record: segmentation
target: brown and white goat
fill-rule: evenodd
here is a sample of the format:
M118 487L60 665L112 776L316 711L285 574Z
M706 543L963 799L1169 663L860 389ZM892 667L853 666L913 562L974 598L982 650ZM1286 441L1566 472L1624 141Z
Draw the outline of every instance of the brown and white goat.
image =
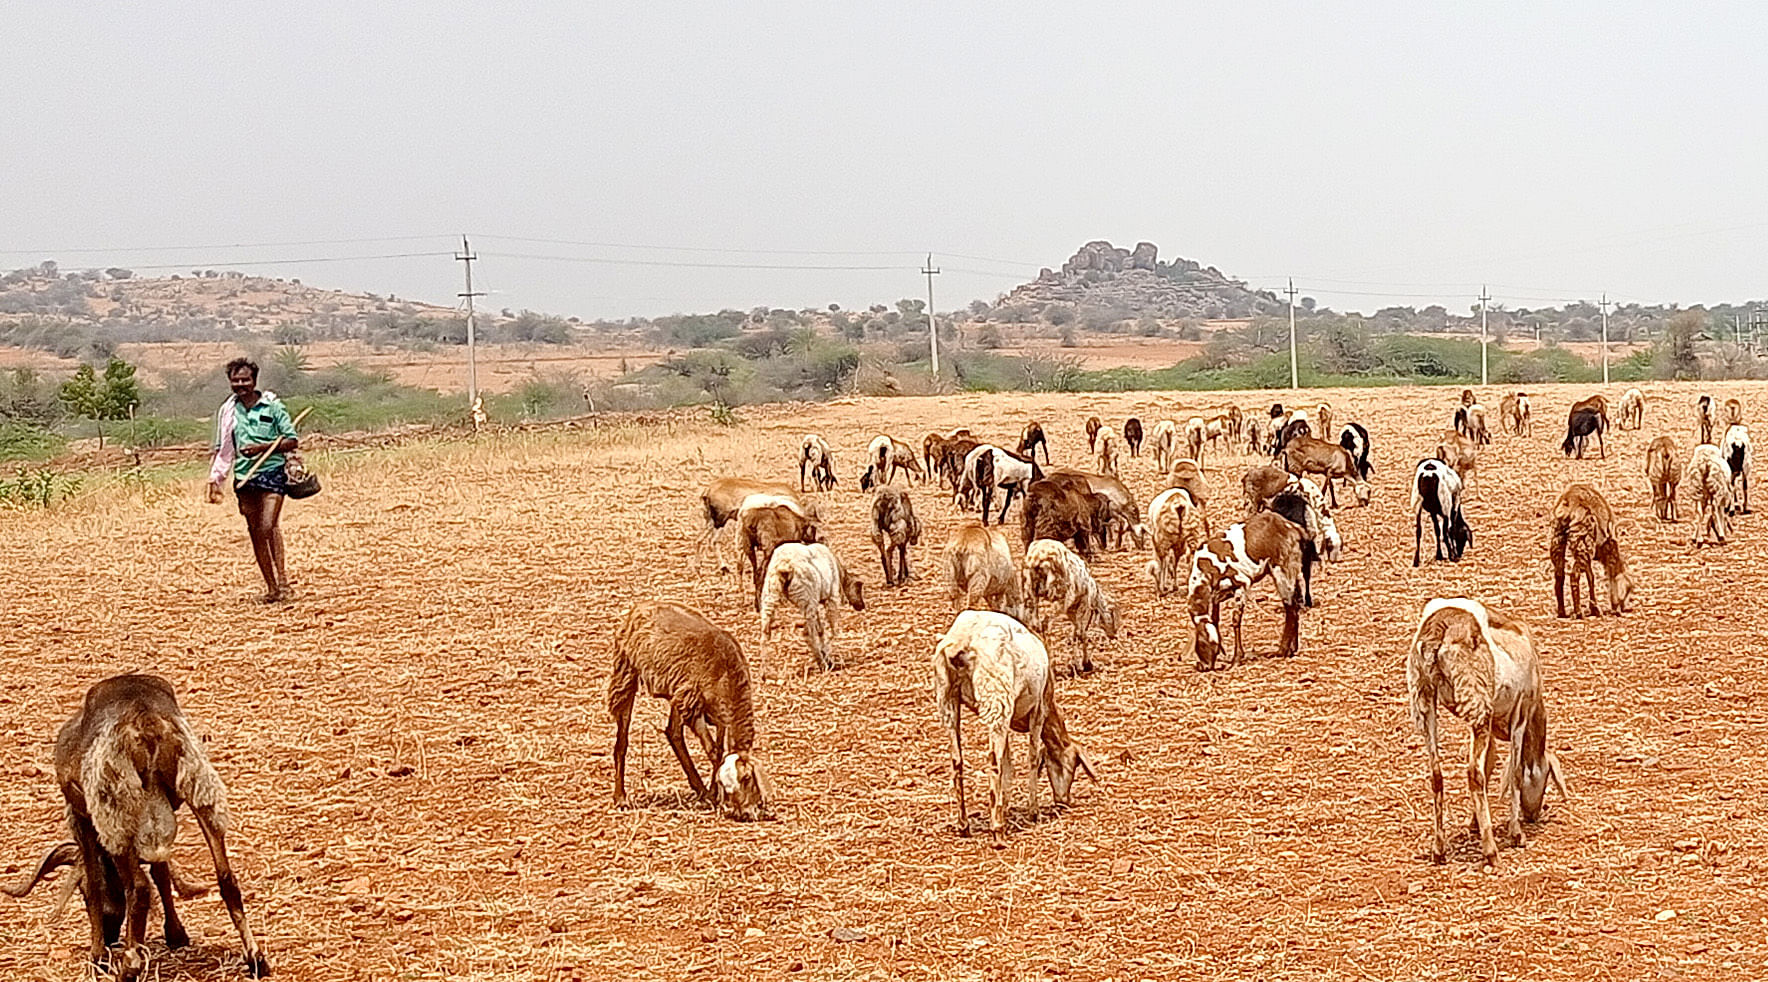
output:
M746 822L766 817L769 792L754 751L756 733L749 667L735 639L696 611L676 603L644 601L626 610L615 632L613 664L609 680L608 705L616 726L614 754L614 796L616 808L631 805L625 787L625 765L633 706L642 683L645 693L668 701L670 709L665 735L697 798L710 801L732 818ZM685 735L690 727L697 736L710 765L709 778L703 782L688 752Z
M1242 626L1246 602L1252 585L1267 576L1273 577L1284 612L1284 624L1277 654L1281 657L1292 657L1299 651L1299 623L1303 602L1302 541L1307 531L1274 512L1261 512L1210 537L1194 554L1188 585L1188 607L1193 626L1193 648L1199 672L1215 668L1222 648L1219 610L1224 600L1237 602L1233 617L1235 663L1243 657Z
M1598 562L1605 568L1612 611L1618 615L1625 610L1632 586L1619 550L1613 514L1603 496L1591 485L1580 483L1569 486L1558 499L1553 512L1550 537L1550 557L1554 567L1557 616L1566 618L1565 595L1567 553L1571 555L1572 617L1581 618L1580 579L1588 581L1591 616L1601 616L1597 600L1593 561Z
M1152 534L1154 558L1148 562L1158 595L1165 595L1179 589L1188 573L1188 566L1194 553L1209 533L1202 507L1183 488L1170 488L1157 495L1150 503L1147 522Z
M1332 507L1338 506L1335 481L1350 485L1359 505L1368 506L1370 498L1370 487L1362 476L1356 459L1350 451L1338 444L1311 437L1303 437L1292 441L1286 446L1281 457L1283 468L1290 473L1299 475L1320 474Z
M768 562L760 610L763 635L763 655L758 664L758 673L766 679L766 657L781 606L788 603L797 609L804 621L805 637L811 652L826 671L835 668L830 644L839 631L839 605L843 600L856 611L865 609L863 584L858 575L845 567L825 543L806 544L789 542L779 545Z
M988 730L992 769L990 827L995 846L1004 846L1013 776L1011 732L1027 732L1030 752L1030 814L1034 820L1037 814L1037 786L1041 773L1049 776L1053 801L1059 809L1069 806L1073 781L1077 771L1098 780L1080 747L1070 737L1054 701L1054 682L1047 649L1037 636L1014 618L996 612L969 610L959 613L933 651L934 698L942 724L950 734L959 835L970 835L961 726L964 708L971 710Z
M1015 569L1013 557L1007 538L998 528L987 528L973 521L954 529L943 553L948 576L948 599L954 609L977 609L998 611L1017 618L1024 616L1020 577Z
M786 542L814 543L819 539L818 523L791 507L767 496L756 496L746 501L738 513L738 542L742 555L753 571L754 607L759 612L765 570L776 548Z
M1446 430L1440 435L1436 449L1435 458L1447 464L1455 471L1461 480L1465 495L1471 496L1471 481L1475 472L1478 456L1478 449L1476 441L1453 430Z
M806 481L807 475L820 491L826 492L836 485L835 467L832 453L826 441L820 435L808 434L802 438L799 463L800 473L799 491L806 491Z
M922 483L926 482L926 474L913 448L887 435L879 435L870 442L867 453L867 463L860 477L860 490L869 490L875 486L890 485L899 471L906 472Z
M1049 637L1049 622L1055 614L1069 619L1079 657L1071 666L1071 673L1092 671L1094 666L1090 654L1090 631L1097 625L1109 639L1116 639L1119 623L1119 610L1111 596L1093 577L1085 561L1062 543L1049 539L1040 539L1030 543L1025 556L1026 595L1030 616L1039 623L1040 634Z
M1667 435L1655 438L1648 447L1645 472L1652 489L1654 513L1659 520L1674 522L1679 520L1677 505L1677 489L1681 479L1681 467L1678 461L1679 449L1673 439Z
M1495 864L1497 850L1487 795L1496 755L1495 740L1507 740L1511 746L1500 788L1510 810L1508 832L1515 845L1524 845L1522 821L1539 822L1548 783L1566 795L1562 771L1548 744L1539 657L1528 626L1472 599L1433 599L1425 607L1405 662L1411 717L1424 734L1434 812L1433 860L1445 863L1448 849L1444 818L1444 796L1437 717L1439 703L1470 724L1472 730L1467 772L1474 824L1486 864Z
M909 494L903 490L892 488L882 488L872 501L870 533L884 570L885 587L905 584L911 578L910 546L918 544L922 531L922 524L915 514Z
M226 788L209 761L202 743L179 708L170 683L153 675L129 674L102 680L88 689L79 711L60 729L55 746L55 771L66 805L66 819L73 840L54 846L28 877L2 891L21 898L42 878L62 865L76 866L77 888L83 893L90 927L89 954L93 966L103 966L110 945L123 944L109 967L122 982L138 979L146 964L143 948L146 921L156 889L162 902L165 941L173 949L189 944L189 936L173 907L174 879L171 864L178 806L189 805L207 845L216 870L219 892L242 942L247 975L268 976L271 968L250 927L240 890L226 854Z

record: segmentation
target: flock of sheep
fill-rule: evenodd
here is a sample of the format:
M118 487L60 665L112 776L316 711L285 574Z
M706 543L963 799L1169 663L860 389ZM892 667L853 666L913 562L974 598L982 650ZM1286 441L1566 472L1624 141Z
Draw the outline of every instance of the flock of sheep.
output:
M1146 569L1155 597L1184 593L1197 670L1223 668L1222 606L1232 614L1235 663L1244 657L1240 626L1253 585L1270 579L1284 614L1277 655L1296 655L1316 564L1338 560L1344 545L1334 513L1342 500L1368 505L1373 471L1368 430L1323 405L1250 411L1230 406L1188 418L1107 427L1095 416L1083 425L1092 469L1052 468L1045 428L1030 421L1011 450L961 429L926 435L918 449L884 434L871 441L857 482L870 496L870 533L888 589L909 581L924 531L910 495L916 485L977 515L951 530L939 569L956 616L931 653L935 709L950 736L958 831L970 834L961 722L966 709L986 727L990 751L990 832L999 846L1008 826L1015 731L1028 734L1031 814L1044 776L1057 807L1067 807L1076 775L1095 776L1083 749L1069 734L1055 697L1058 673L1091 671L1094 630L1117 637L1119 605L1088 564L1106 549L1150 549ZM841 605L865 609L865 586L825 539L816 497L838 486L834 454L820 436L800 442L798 485L741 477L717 478L700 495L707 526L700 547L718 552L720 531L730 530L740 567L747 566L764 639L753 668L733 636L696 609L658 600L636 603L621 616L615 636L607 703L615 721L614 798L626 806L625 769L632 712L639 690L669 703L665 736L695 793L739 821L767 818L771 789L756 754L755 691L783 617L802 617L809 654L831 670ZM189 943L172 901L195 892L170 866L175 809L190 804L214 860L220 892L242 941L249 975L269 973L227 860L225 789L163 679L129 674L95 684L57 738L54 757L71 833L5 893L21 897L60 866L73 867L62 888L83 893L91 931L91 958L126 981L140 976L146 915L158 895L169 947ZM1528 624L1472 598L1434 598L1425 605L1405 661L1410 710L1425 737L1434 803L1434 857L1447 858L1437 714L1444 707L1473 727L1466 775L1483 856L1489 865L1498 853L1487 796L1498 740L1512 745L1500 782L1513 842L1540 816L1547 787L1566 793L1562 770L1548 746L1541 665ZM1740 403L1701 396L1696 402L1696 444L1685 466L1671 436L1651 440L1645 462L1657 518L1676 521L1679 487L1697 511L1694 544L1722 543L1747 503L1752 450ZM1557 499L1549 539L1559 617L1568 616L1563 588L1570 574L1573 616L1600 615L1594 567L1603 567L1611 610L1624 611L1632 590L1609 503L1589 484L1573 484ZM1418 565L1425 515L1430 515L1438 560L1458 561L1474 540L1462 507L1483 448L1494 440L1485 410L1467 390L1431 456L1415 464L1409 485ZM1212 494L1202 461L1224 449L1241 449L1271 461L1241 474L1242 500L1230 506ZM1582 457L1592 436L1601 455L1610 415L1602 395L1572 405L1562 450ZM1145 511L1118 475L1120 459L1150 455L1162 484ZM1518 392L1500 401L1499 431L1521 435L1532 428L1530 400ZM1620 400L1619 427L1644 427L1644 397L1633 388ZM1071 658L1059 667L1050 655L1056 622L1066 621ZM690 730L711 767L704 779L688 748ZM1019 501L1018 559L1004 522Z

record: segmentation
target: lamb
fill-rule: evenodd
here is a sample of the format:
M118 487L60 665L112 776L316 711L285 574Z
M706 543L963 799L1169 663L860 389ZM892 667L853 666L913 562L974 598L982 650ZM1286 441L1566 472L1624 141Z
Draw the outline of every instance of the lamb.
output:
M1581 459L1584 455L1586 440L1591 434L1595 434L1598 441L1601 456L1606 456L1602 440L1602 433L1606 426L1604 417L1594 409L1573 409L1568 419L1567 434L1561 450L1568 456L1572 455L1575 449L1577 457Z
M879 553L886 587L904 585L911 577L909 546L919 544L923 525L915 514L909 494L905 491L893 488L883 488L873 499L871 513L871 538ZM893 552L896 558L893 568L892 557Z
M1716 422L1716 409L1713 397L1708 394L1701 394L1696 401L1696 420L1697 444L1715 444L1714 433Z
M1050 461L1045 433L1040 423L1036 421L1030 421L1024 427L1016 451L1019 456L1034 460L1038 448L1042 448L1046 466Z
M1679 450L1672 437L1659 435L1649 446L1646 457L1646 475L1652 487L1654 513L1660 520L1674 522L1679 520L1677 505L1677 490L1681 477L1681 470L1678 462Z
M1524 844L1522 822L1539 822L1548 783L1567 795L1562 770L1548 744L1540 662L1529 626L1475 600L1455 598L1427 602L1406 659L1407 686L1412 719L1424 734L1434 812L1433 860L1443 864L1447 856L1437 714L1439 703L1470 723L1472 731L1467 773L1475 826L1486 864L1495 864L1497 853L1487 795L1495 756L1494 738L1509 741L1511 748L1499 789L1509 805L1509 836L1519 848Z
M867 464L860 478L861 490L869 490L874 486L891 484L899 471L907 472L924 483L926 479L926 474L912 447L886 435L878 435L869 443L867 454Z
M1093 491L1088 481L1073 472L1050 475L1032 483L1021 516L1023 542L1027 547L1038 538L1072 542L1076 551L1089 558L1095 554L1095 544L1106 544L1113 509L1109 498Z
M1165 472L1169 468L1172 460L1176 458L1178 434L1178 424L1171 419L1162 419L1156 423L1150 436L1157 471Z
M1097 456L1096 466L1099 473L1117 475L1117 456L1115 446L1115 438L1112 431L1108 429L1098 434L1096 450Z
M1730 473L1731 492L1734 498L1738 498L1738 483L1742 484L1739 510L1744 514L1749 514L1748 497L1748 485L1752 462L1752 448L1748 428L1740 423L1731 425L1726 432L1721 449Z
M1103 427L1102 421L1096 416L1090 416L1085 424L1085 430L1088 441L1089 449L1089 453L1094 452L1095 448L1096 436Z
M1446 548L1449 560L1457 562L1472 543L1473 535L1464 518L1461 507L1462 480L1452 467L1437 458L1427 458L1417 465L1412 485L1411 506L1415 516L1415 538L1414 567L1419 566L1420 558L1422 516L1427 511L1431 514L1436 542L1436 560L1443 561Z
M1368 506L1370 499L1370 486L1360 475L1357 462L1350 451L1339 445L1310 437L1292 440L1285 448L1281 457L1283 468L1288 472L1299 475L1320 474L1327 493L1333 506L1337 505L1335 481L1341 480L1351 485L1359 505Z
M819 529L816 522L788 505L767 496L751 496L738 511L738 541L744 558L752 570L755 596L755 608L759 612L765 571L777 546L789 542L814 543L819 539Z
M1249 587L1267 575L1274 579L1284 610L1284 625L1277 656L1293 657L1299 650L1299 621L1302 604L1302 565L1301 542L1308 532L1276 513L1262 512L1211 537L1195 552L1188 585L1188 607L1192 623L1197 671L1214 669L1221 650L1220 607L1224 600L1238 600L1233 620L1236 664L1243 656L1242 625Z
M1040 773L1048 773L1053 801L1059 810L1070 805L1072 784L1077 771L1098 780L1080 747L1070 737L1054 701L1054 682L1045 645L1017 619L999 613L975 610L960 612L937 644L932 657L935 701L942 723L950 732L959 835L969 836L970 824L965 789L961 724L963 708L968 707L988 727L993 774L990 816L991 833L996 847L1004 846L1012 776L1011 731L1026 732L1029 740L1031 817L1037 817L1037 784Z
M1112 548L1122 550L1125 533L1129 534L1137 549L1147 547L1148 528L1141 523L1142 514L1133 494L1117 476L1083 472L1060 467L1050 474L1072 474L1084 480L1092 492L1104 496L1109 504L1108 514Z
M1451 466L1460 478L1464 487L1469 486L1477 464L1478 453L1476 441L1453 430L1445 430L1440 436L1436 451L1436 457Z
M647 694L669 701L670 713L664 733L697 798L711 802L732 819L750 821L767 817L767 799L772 796L754 751L756 734L749 667L735 639L696 611L676 603L643 601L626 609L615 632L613 661L608 690L608 706L616 727L614 751L614 803L617 808L631 807L624 780L632 710L641 682ZM713 770L703 782L688 752L685 736L691 726Z
M1727 398L1723 405L1723 421L1727 427L1741 425L1743 421L1743 411L1741 402L1735 398Z
M799 491L806 491L806 480L807 472L816 485L818 490L826 492L835 486L837 482L833 457L829 447L821 436L814 434L808 434L802 438L799 464L800 470L800 482Z
M214 862L220 894L242 943L246 973L253 978L270 975L270 966L251 929L239 887L226 853L226 788L207 757L204 746L178 705L171 684L155 675L125 674L102 680L86 691L80 710L59 730L54 753L56 776L66 804L66 820L72 839L52 847L29 876L0 890L22 898L43 878L63 865L75 867L75 884L84 896L89 926L89 956L95 969L103 968L110 945L123 942L110 967L118 980L137 980L146 967L143 945L147 915L156 889L162 903L165 942L171 949L189 945L189 937L173 906L174 887L189 896L170 868L178 807L188 803Z
M1643 425L1644 403L1644 396L1640 389L1634 387L1627 390L1624 394L1620 404L1618 425L1620 429L1641 429Z
M1554 567L1557 617L1566 618L1565 598L1566 562L1568 550L1572 558L1571 582L1573 617L1583 617L1579 594L1580 577L1588 581L1591 616L1600 616L1592 561L1601 562L1607 575L1611 607L1616 615L1624 611L1631 592L1631 582L1618 546L1613 515L1605 499L1590 484L1572 484L1559 498L1553 512L1550 541L1550 556Z
M1148 568L1154 580L1157 595L1163 596L1178 589L1182 570L1209 532L1203 510L1185 489L1170 488L1157 495L1149 504L1147 524L1152 533L1154 558L1149 561Z
M1065 615L1073 630L1073 641L1079 652L1078 664L1071 663L1071 674L1090 672L1095 668L1090 656L1089 635L1094 626L1101 628L1108 639L1116 639L1119 625L1119 610L1111 596L1092 576L1085 561L1059 541L1039 538L1027 548L1025 562L1026 596L1031 617L1039 622L1039 632L1049 637L1049 622L1053 614ZM1040 614L1040 606L1049 607Z
M1339 435L1339 445L1349 452L1356 462L1357 473L1364 481L1368 480L1372 472L1372 466L1369 461L1370 445L1367 430L1360 424L1352 422L1345 424Z
M1690 543L1696 547L1709 543L1723 544L1730 532L1730 518L1735 508L1731 492L1732 482L1730 469L1720 448L1712 444L1701 444L1694 448L1683 479L1691 489L1697 507L1697 525Z
M789 542L780 544L768 562L760 610L763 635L763 655L758 666L760 676L766 677L766 653L771 642L777 615L782 604L790 601L803 616L805 636L811 651L826 671L834 668L830 642L838 633L839 601L844 601L857 612L865 609L863 582L842 564L826 544Z
M1139 452L1143 439L1143 425L1137 417L1130 417L1125 420L1123 429L1124 440L1129 449L1133 458L1139 457Z
M1020 577L1014 567L1013 557L1006 536L998 529L991 529L974 522L967 522L953 531L943 555L950 580L948 599L954 609L994 610L1021 620L1024 616Z
M1036 462L1013 454L995 446L985 444L974 448L964 460L960 493L967 501L973 493L979 495L983 523L987 525L995 491L1001 490L1005 492L997 523L1004 522L1006 513L1016 495L1027 494L1029 485L1043 476L1043 472Z

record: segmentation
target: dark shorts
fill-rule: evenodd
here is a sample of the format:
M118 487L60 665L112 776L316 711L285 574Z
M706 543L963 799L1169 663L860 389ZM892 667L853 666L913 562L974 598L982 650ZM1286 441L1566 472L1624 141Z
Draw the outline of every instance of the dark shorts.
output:
M261 469L247 481L235 486L236 496L242 499L249 495L273 494L286 495L287 477L285 467Z

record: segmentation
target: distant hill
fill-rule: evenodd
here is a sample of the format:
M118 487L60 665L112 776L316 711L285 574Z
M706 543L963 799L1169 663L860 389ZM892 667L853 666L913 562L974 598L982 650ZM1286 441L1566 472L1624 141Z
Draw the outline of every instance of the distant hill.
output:
M1285 305L1274 293L1249 289L1244 281L1235 280L1215 268L1187 259L1160 260L1155 244L1141 241L1132 249L1119 248L1104 240L1086 243L1058 269L1043 268L1036 280L1013 289L1003 300L1002 304L1065 304L1077 308L1116 309L1128 315L1209 320L1246 318L1280 312Z

